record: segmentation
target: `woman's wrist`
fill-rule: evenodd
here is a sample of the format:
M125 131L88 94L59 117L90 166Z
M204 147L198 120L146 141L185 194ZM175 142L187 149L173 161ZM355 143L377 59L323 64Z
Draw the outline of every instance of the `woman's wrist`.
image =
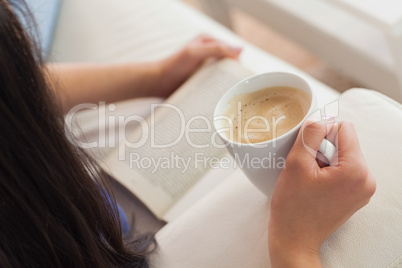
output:
M162 81L163 72L164 72L162 65L160 61L157 62L135 63L127 65L129 71L127 76L130 80L126 89L127 91L125 99L129 98L148 97L152 96L161 97L160 89Z
M156 86L154 94L159 97L167 97L177 89L189 76L194 70L194 66L185 62L185 57L183 51L179 51L171 56L155 63L155 67L156 79L154 80L158 82L157 88Z
M278 247L274 249L270 248L269 253L270 254L271 266L273 268L300 268L306 267L313 268L321 268L321 262L320 258L319 253L314 252L310 252L306 250L296 249L295 248L291 249L286 247Z
M317 268L321 267L320 252L320 246L311 246L307 244L302 244L297 241L286 241L286 239L278 238L271 233L269 239L269 252L271 263L271 267L274 268L281 267L279 268L295 267L306 267Z

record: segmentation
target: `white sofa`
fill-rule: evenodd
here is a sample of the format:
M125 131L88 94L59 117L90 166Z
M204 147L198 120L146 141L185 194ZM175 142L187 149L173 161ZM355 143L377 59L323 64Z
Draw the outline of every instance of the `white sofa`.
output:
M68 0L63 3L50 56L52 61L77 62L118 62L155 60L165 57L203 31L230 43L245 46L239 62L255 72L286 70L299 73L309 80L317 94L319 104L323 105L339 98L339 93L271 55L249 44L222 26L177 0ZM402 123L402 111L399 104L372 91L352 90L340 98L341 116L347 117L355 122L364 153L370 167L377 179L378 189L370 204L354 216L332 236L327 240L322 249L322 259L325 267L398 267L402 267L402 221L402 177L401 157L397 149L401 146ZM267 226L269 211L269 201L239 172L216 188L206 197L179 218L163 227L157 234L158 249L150 258L152 267L270 267L267 246ZM142 100L141 107L135 107L135 101L119 105L117 111L123 113L137 113L148 104ZM125 207L129 208L130 197L117 197L126 202ZM145 221L151 219L141 210L136 218L145 216ZM144 221L144 225L157 227Z
M227 0L223 1L215 0L198 0L207 14L230 27L233 25L228 12L234 8L238 9L257 19L268 26L302 45L331 65L354 79L362 85L375 89L397 100L402 102L401 79L401 49L400 19L402 15L402 2L397 0L384 1L310 0L287 1L279 0Z

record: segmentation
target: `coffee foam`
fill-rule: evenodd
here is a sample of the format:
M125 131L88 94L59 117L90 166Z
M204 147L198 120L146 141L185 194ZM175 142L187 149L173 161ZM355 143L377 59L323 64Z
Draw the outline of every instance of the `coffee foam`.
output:
M241 143L257 143L267 141L278 137L284 134L293 128L304 118L307 113L311 103L311 97L305 92L299 89L289 87L280 86L266 88L250 93L237 95L230 100L225 115L229 117L232 122L227 122L226 126L229 130L226 134L227 138L233 141Z

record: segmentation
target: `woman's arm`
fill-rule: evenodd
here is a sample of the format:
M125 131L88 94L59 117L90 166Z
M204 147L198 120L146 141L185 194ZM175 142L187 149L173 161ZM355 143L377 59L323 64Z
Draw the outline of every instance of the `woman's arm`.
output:
M126 99L150 96L167 97L189 77L205 59L212 57L217 58L229 57L237 59L242 49L237 47L232 47L220 41L206 35L202 35L193 40L182 49L168 58L160 61L149 63L105 64L54 64L48 65L49 74L54 82L56 92L62 102L63 108L66 112L76 105L81 103L88 102L95 103L100 101L113 102Z
M368 203L376 188L375 180L369 171L361 151L356 133L352 123L345 121L334 126L327 136L327 122L316 123L306 122L303 126L293 147L286 160L286 168L282 171L275 187L271 202L271 207L268 233L269 249L272 267L321 267L320 256L320 248L325 239L330 235L357 211ZM324 136L336 145L338 151L330 167L317 163L316 156L310 153L306 148L312 149L316 153Z
M125 99L155 95L159 93L153 92L157 87L159 78L160 66L158 63L144 63L140 64L136 63L124 64L74 64L55 64L47 65L51 76L55 81L57 94L62 102L63 108L66 111L79 104L85 102L96 103L100 101L113 102Z

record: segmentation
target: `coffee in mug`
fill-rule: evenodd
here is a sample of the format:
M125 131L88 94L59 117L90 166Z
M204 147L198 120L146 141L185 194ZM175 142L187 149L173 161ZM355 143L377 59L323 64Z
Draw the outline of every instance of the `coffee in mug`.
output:
M269 87L249 93L239 94L233 97L228 103L228 107L224 114L231 119L227 123L227 128L231 130L225 134L229 140L241 143L259 143L274 139L288 132L300 123L306 115L311 105L311 96L304 91L296 88L283 86L277 86L273 87ZM229 125L230 121L231 127Z

